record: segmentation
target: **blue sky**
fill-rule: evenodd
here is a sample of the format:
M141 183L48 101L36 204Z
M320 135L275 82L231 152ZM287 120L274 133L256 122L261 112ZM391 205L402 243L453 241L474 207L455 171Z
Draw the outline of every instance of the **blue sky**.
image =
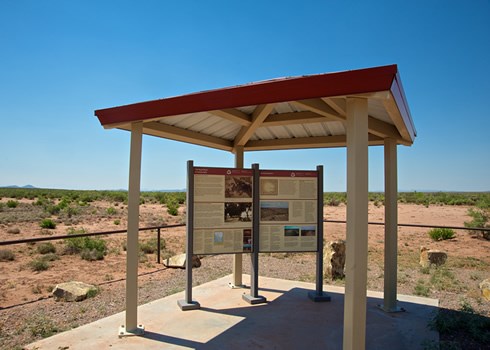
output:
M113 189L128 188L129 133L117 130L104 130L93 115L93 110L278 77L304 75L394 64L398 66L418 135L412 147L399 146L399 190L490 191L490 1L300 1L41 1L1 0L0 8L0 185L25 184L48 188L87 189ZM185 187L186 160L192 159L199 166L233 166L233 155L224 152L146 136L143 144L142 189L180 189ZM346 149L312 150L246 153L245 166L258 162L262 168L313 169L319 164L325 165L325 191L346 191ZM370 149L370 191L383 190L383 148Z

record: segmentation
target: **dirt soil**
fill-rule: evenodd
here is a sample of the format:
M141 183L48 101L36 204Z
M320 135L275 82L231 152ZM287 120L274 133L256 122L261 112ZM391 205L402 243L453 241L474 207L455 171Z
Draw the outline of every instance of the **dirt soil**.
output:
M108 253L103 260L90 262L81 259L79 255L63 255L65 244L62 240L53 241L59 260L50 261L47 271L33 272L28 263L42 256L37 250L40 243L1 246L0 250L10 249L15 255L14 261L0 261L0 349L21 349L23 345L57 332L69 329L124 310L126 253L124 247L126 239L125 234L104 236L108 246ZM490 301L483 299L478 284L490 276L490 241L479 238L465 230L456 230L456 238L435 242L427 234L428 228L400 227L398 233L398 292L402 294L417 294L439 299L441 308L457 310L467 307L484 316L490 317ZM55 230L40 229L40 214L30 200L24 199L17 208L4 208L0 213L0 241L16 240L24 238L65 235L69 229L97 232L122 229L126 228L126 205L96 201L73 217L52 216L57 223ZM141 254L139 269L139 303L142 304L182 290L185 285L185 270L168 269L156 262L156 254ZM260 254L260 275L280 278L315 282L315 255L310 253ZM467 214L468 206L428 206L399 203L399 223L458 226L471 219ZM369 225L368 289L383 291L384 226ZM93 284L99 286L99 293L93 298L77 303L59 303L51 299L51 291L56 284L73 280ZM232 255L202 257L202 267L194 271L195 285L232 273ZM141 227L184 222L185 208L179 208L179 216L170 216L162 204L143 204L140 209ZM420 246L446 251L449 257L442 274L419 267ZM185 226L171 229L162 229L162 237L165 242L165 257L184 252ZM324 223L324 240L345 239L345 224ZM342 205L324 207L324 219L345 220L347 207ZM369 221L384 222L384 207L369 203ZM155 230L140 232L140 241L147 241L157 236ZM250 272L248 255L244 255L244 273ZM344 285L344 280L330 281L325 283ZM116 210L108 214L109 206Z

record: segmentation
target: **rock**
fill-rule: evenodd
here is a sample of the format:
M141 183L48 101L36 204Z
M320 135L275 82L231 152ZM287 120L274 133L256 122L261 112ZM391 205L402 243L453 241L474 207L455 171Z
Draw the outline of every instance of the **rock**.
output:
M341 240L331 241L326 242L324 249L324 276L333 279L344 278L345 258L345 241Z
M164 260L163 265L169 268L185 268L186 264L186 255L187 254L183 253ZM194 255L193 254L192 260L192 264L193 268L197 268L201 266L201 262L198 256Z
M490 301L490 279L484 279L479 285L479 287L482 293L482 295L486 300Z
M7 233L12 234L18 234L20 233L20 229L16 227L12 227L7 229Z
M76 301L81 301L87 298L88 294L96 292L98 290L95 286L81 282L73 281L59 284L55 287L52 293L54 297L55 301L65 301L69 302Z
M434 265L439 266L444 265L447 259L447 253L439 250L432 250L422 246L420 250L420 265L423 267L427 267L431 265Z

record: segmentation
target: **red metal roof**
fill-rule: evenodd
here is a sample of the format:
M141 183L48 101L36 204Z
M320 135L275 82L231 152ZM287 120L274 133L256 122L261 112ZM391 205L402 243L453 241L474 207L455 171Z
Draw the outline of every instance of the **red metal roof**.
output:
M230 109L267 104L335 97L342 97L380 92L389 92L393 98L406 130L399 130L406 142L411 144L415 136L415 130L396 65L378 67L306 76L275 79L219 89L200 92L179 96L109 108L96 110L95 114L103 126L108 127L126 125L123 129L128 129L127 125L133 122L158 119L168 117L209 111ZM400 121L392 123L400 129ZM406 140L408 135L411 140Z

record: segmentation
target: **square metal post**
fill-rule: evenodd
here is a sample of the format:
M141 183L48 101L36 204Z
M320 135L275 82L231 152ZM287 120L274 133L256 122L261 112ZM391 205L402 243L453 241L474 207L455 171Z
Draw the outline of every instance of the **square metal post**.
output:
M186 199L187 207L186 226L187 230L186 235L186 260L185 264L186 274L186 281L185 300L179 300L178 304L182 311L192 310L200 308L200 304L196 301L192 301L192 273L193 241L194 219L194 172L193 161L187 161L187 192Z
M258 262L259 250L260 210L260 187L259 164L252 164L253 174L253 202L252 206L253 210L253 226L252 233L253 237L252 241L251 266L251 278L250 295L244 293L242 297L245 301L251 304L266 303L266 298L258 294L258 268L259 270Z
M324 209L323 200L323 166L319 165L317 167L317 243L316 266L316 290L308 292L308 296L311 300L316 302L331 301L331 297L327 293L323 292L323 242L324 238L323 229L323 207Z

